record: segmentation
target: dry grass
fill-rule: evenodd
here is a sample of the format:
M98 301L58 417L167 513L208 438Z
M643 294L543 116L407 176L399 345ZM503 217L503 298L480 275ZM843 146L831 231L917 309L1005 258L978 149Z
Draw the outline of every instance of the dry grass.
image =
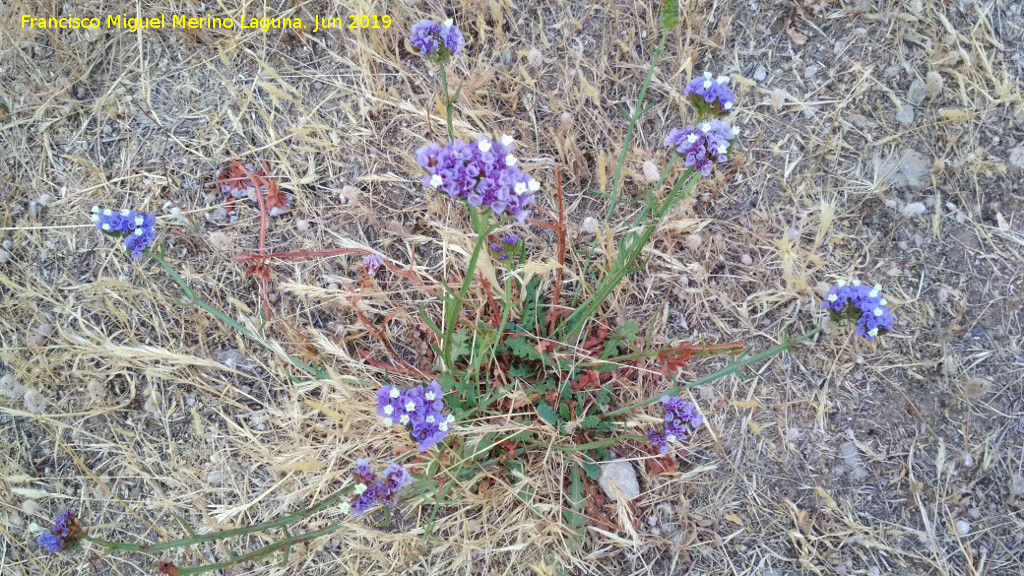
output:
M649 268L609 298L609 321L637 319L649 326L655 343L748 341L759 350L817 322L823 286L853 273L885 284L899 327L878 346L852 340L844 329L758 370L753 380L730 378L696 392L708 422L676 475L641 478L643 493L633 506L607 512L637 525L624 532L590 529L584 552L570 553L562 520L564 454L544 451L530 458L529 483L538 491L532 508L521 504L507 475L487 472L494 484L484 494L467 484L427 538L421 527L430 507L406 506L387 523L359 519L280 563L243 567L232 574L559 574L562 567L572 574L1018 574L1024 572L1024 425L1021 289L1024 276L1021 170L1006 164L1010 149L1024 144L1021 91L1023 20L1015 2L800 0L683 1L684 24L672 35L651 87L655 106L642 123L626 166L625 191L642 186L644 160L665 161L660 141L686 110L678 92L687 79L706 68L731 74L739 90L740 151L729 170L702 184L697 205L681 207L649 245ZM159 212L168 257L197 291L231 316L252 323L261 298L232 256L255 248L258 214L248 207L233 226L215 220L220 198L207 187L229 159L264 160L297 204L270 227L267 242L274 252L366 246L405 266L415 246L417 270L432 282L464 268L468 226L461 211L420 189L414 150L445 132L437 79L404 44L409 24L443 14L435 2L257 2L248 13L391 14L391 30L309 34L162 30L53 33L20 29L20 14L188 13L196 4L171 0L11 3L0 9L0 95L10 113L0 107L0 235L9 258L0 267L0 371L24 390L0 398L0 574L143 574L153 567L148 556L108 556L96 549L43 557L27 527L71 506L107 537L148 540L180 536L172 512L209 531L271 519L342 486L356 457L387 459L403 439L372 416L374 384L387 376L358 355L390 360L356 318L349 297L360 263L352 256L276 265L269 336L293 353L325 356L333 379L293 385L288 365L195 308L182 308L176 288L152 261L130 262L86 224L93 204ZM571 293L592 237L577 229L585 216L604 214L604 201L587 189L608 190L625 124L616 107L632 104L657 37L655 3L466 1L452 9L470 44L453 69L464 88L456 109L456 136L514 134L525 169L546 184L541 204L554 212L554 169L563 169L572 258L565 293ZM361 311L377 321L395 312L384 333L399 354L414 364L424 346L416 305L438 312L438 302L414 286L390 275L358 300ZM910 83L937 72L943 85L920 105L910 126L894 121ZM166 558L185 564L225 560L225 549L211 544ZM529 258L542 263L555 255L549 231L533 230ZM913 149L931 168L909 183L897 165ZM647 396L664 383L648 375L619 385L625 395ZM173 236L172 206L181 207L198 228ZM692 363L689 378L712 372L722 360ZM620 234L632 219L625 208L611 224ZM458 426L472 441L493 428ZM313 529L337 518L328 514L310 522Z

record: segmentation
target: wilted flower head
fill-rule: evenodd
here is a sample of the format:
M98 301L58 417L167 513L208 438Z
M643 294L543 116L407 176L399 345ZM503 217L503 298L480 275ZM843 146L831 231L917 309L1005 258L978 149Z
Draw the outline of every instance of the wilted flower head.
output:
M461 55L461 50L465 44L465 38L459 29L454 25L453 21L449 19L442 24L438 24L431 20L424 20L412 26L411 31L410 42L420 55L429 56L440 62L445 61L452 55Z
M673 129L665 141L665 146L675 148L677 153L684 156L686 166L695 168L701 172L702 176L709 176L715 164L725 162L728 158L728 152L732 141L738 133L738 129L732 128L725 122L717 119L713 119L693 126L687 126L685 130Z
M845 281L841 281L834 287L830 288L823 303L823 308L828 309L836 321L847 320L856 322L856 335L861 336L873 341L876 336L892 331L893 317L887 306L887 301L881 297L881 284L876 284L872 289L855 279L848 286Z
M539 183L519 169L518 160L513 153L513 139L509 136L503 136L496 142L483 138L472 144L456 140L443 147L434 142L417 150L417 162L429 173L424 178L424 186L443 191L453 198L464 198L472 207L486 206L499 216L507 211L521 223L525 222L530 213L526 207L534 203L534 196L540 187Z
M37 543L45 547L50 553L54 553L69 549L78 544L85 532L78 523L74 510L66 510L55 516L54 527L40 535L37 539Z
M406 469L395 463L390 464L385 470L382 476L378 477L366 459L358 459L356 467L352 470L357 482L355 489L356 497L349 503L348 510L352 516L361 516L376 505L392 506L396 505L396 496L403 487L412 483L412 477Z
M665 413L663 433L659 433L652 429L648 431L649 440L663 454L667 454L670 450L669 445L684 441L688 436L688 427L695 429L701 426L703 422L703 417L697 410L695 404L678 397L671 397L665 394L660 400L665 408Z
M710 72L706 72L703 76L695 78L688 83L684 90L684 94L690 96L694 105L699 111L708 110L716 114L728 114L734 107L735 97L728 85L729 80L728 76L720 76L716 80Z
M410 390L402 390L386 384L379 392L377 399L377 413L384 421L386 425L398 424L407 427L413 439L417 441L419 451L426 451L446 437L449 431L449 426L454 420L453 415L444 416L443 390L436 379L425 388L422 384Z
M364 257L363 260L364 269L369 276L374 276L380 267L384 266L385 262L381 256L375 254L371 254Z
M93 206L91 220L95 224L96 228L112 236L124 238L122 245L124 249L130 251L132 259L138 259L143 255L143 251L155 240L155 233L156 215L151 213L144 214L131 210L114 211L109 209L102 209Z

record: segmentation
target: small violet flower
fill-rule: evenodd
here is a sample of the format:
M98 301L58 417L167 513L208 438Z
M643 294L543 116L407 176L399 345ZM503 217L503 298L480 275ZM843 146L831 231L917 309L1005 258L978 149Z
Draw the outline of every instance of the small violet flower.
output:
M463 198L473 207L486 206L499 216L507 212L524 224L530 213L526 207L534 203L534 196L541 184L519 169L518 160L513 153L513 137L503 136L496 142L482 137L474 145L457 140L443 147L434 142L417 150L417 162L429 173L424 178L424 186L445 192L452 198Z
M37 543L44 547L51 553L57 553L71 548L78 544L85 532L79 524L73 510L66 510L55 516L54 527L40 535L37 539Z
M426 387L421 385L409 390L403 390L387 385L379 391L377 399L377 413L388 426L398 423L409 430L413 439L417 441L419 451L426 451L444 439L448 434L450 424L455 421L452 415L445 416L441 413L445 408L443 400L443 391L438 381L434 380Z
M517 235L513 233L509 233L502 236L499 242L490 242L490 248L495 254L496 259L501 260L506 260L509 256L511 249L515 247L519 240Z
M124 238L122 245L123 249L130 251L132 259L142 258L143 252L155 239L155 233L156 215L151 213L144 214L131 210L114 211L109 209L102 209L93 206L91 220L95 224L96 228L112 236Z
M882 285L876 284L872 289L855 279L848 286L845 281L841 281L835 286L830 288L823 303L823 308L828 309L835 321L848 320L856 322L856 335L874 341L876 336L892 331L893 317L887 306L887 301L881 297Z
M705 177L709 176L715 164L725 162L728 158L728 154L732 141L738 134L739 130L731 127L724 121L713 119L694 126L687 126L685 130L679 129L673 129L665 141L665 146L675 148L677 153L685 157L685 165L697 169Z
M690 96L696 108L700 110L709 108L714 114L728 114L734 109L735 95L728 86L729 78L725 76L721 76L715 79L710 72L706 72L703 76L695 78L688 83L684 90L684 94Z
M653 429L648 431L649 441L663 454L667 454L670 450L670 445L680 443L688 438L688 428L696 429L703 424L703 417L697 410L695 404L677 397L671 397L665 394L660 400L665 408L665 415L663 433L659 433Z
M369 277L375 276L377 270L385 264L384 260L381 256L374 254L370 254L363 258L364 269Z
M431 57L439 62L446 61L452 55L461 55L461 50L465 44L465 39L461 31L454 24L450 18L440 25L431 20L423 20L412 26L410 38L410 42L420 55Z
M399 464L391 463L379 477L373 470L367 459L359 459L352 473L357 482L355 488L356 498L341 507L353 516L361 516L377 505L392 506L396 505L396 496L403 487L412 483L412 478L409 472Z

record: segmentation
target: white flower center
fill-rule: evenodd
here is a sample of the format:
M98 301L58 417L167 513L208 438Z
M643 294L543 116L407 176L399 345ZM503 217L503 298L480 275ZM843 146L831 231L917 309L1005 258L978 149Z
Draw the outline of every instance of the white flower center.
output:
M403 414L400 418L399 420L400 424L405 425L409 423L410 419L408 415Z
M440 187L444 182L441 176L435 174L431 176L430 182L430 186L434 188Z
M831 294L827 297L830 302L834 302L838 300L838 296L835 294Z
M527 191L527 187L525 183L521 182L519 182L515 184L514 190L517 195L521 195Z
M394 409L391 405L388 405L383 408L383 412L388 415L390 415L393 413Z
M367 487L365 484L359 483L354 486L353 492L358 495L362 494L366 491Z
M389 394L390 398L395 399L399 398L400 394L399 390L396 388L392 388Z
M509 146L514 142L514 138L508 135L503 135L500 139L500 143L504 146Z
M528 183L527 188L528 186L528 190L535 192L539 190L540 188L540 184L537 180L531 179Z
M108 223L104 223L101 227L103 231L109 231L111 228L109 224Z
M713 82L709 79L710 80L705 80L704 84L703 82L703 87L706 89L710 89L713 84Z
M874 316L878 317L883 315L884 313L884 311L880 308L876 308L873 312Z
M728 76L719 76L716 81L720 84L728 84L729 80L730 80Z
M385 417L384 419L383 417L383 421L386 426L392 426L393 424L393 419L389 417Z
M434 423L435 421L435 417L432 415L430 415L426 417L425 420L427 423Z
M487 153L491 150L492 146L491 142L486 140L480 140L477 145L479 150L483 153Z
M431 401L435 400L436 395L433 391L429 391L425 393L425 399L429 401Z
M443 422L439 424L438 429L441 431L448 431L448 424L447 422Z
M731 102L725 102L723 105L723 109L728 110L729 110L733 107L733 103Z
M407 412L412 412L415 410L416 406L415 402L411 401L410 401L406 403L405 408Z
M689 134L687 137L687 141L692 144L696 142L699 138L697 134Z
M506 155L505 162L506 166L515 166L517 162L517 160L515 156L511 154L510 153L507 157Z

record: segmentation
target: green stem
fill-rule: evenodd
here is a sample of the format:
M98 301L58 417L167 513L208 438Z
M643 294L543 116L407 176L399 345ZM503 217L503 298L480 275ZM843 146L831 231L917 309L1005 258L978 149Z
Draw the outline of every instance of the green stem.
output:
M462 285L458 293L453 297L446 296L445 322L442 351L445 366L448 371L452 371L454 359L452 355L452 338L458 318L461 312L465 297L472 283L480 253L487 240L488 236L493 229L488 223L488 213L481 214L476 208L467 204L473 228L477 236Z
M582 307L577 308L564 322L566 336L573 337L579 333L584 322L593 316L618 284L625 276L633 271L631 265L640 254L655 231L662 218L675 203L681 191L688 194L700 179L695 176L695 170L691 167L682 173L663 203L653 210L653 214L640 234L636 236L628 236L623 240L624 248L617 257L611 273L600 281L593 294Z
M533 441L534 445L546 447L556 450L566 452L577 452L602 448L612 445L621 441L631 440L648 441L649 438L645 435L627 434L625 435L608 438L584 444L567 445L559 444L546 443L538 441Z
M645 97L657 63L664 48L667 38L667 34L663 34L660 43L653 53L649 68L637 100L634 106L634 113L630 116L627 129L613 179L609 205L604 221L606 226L619 202L619 184L631 142L634 136L636 124L644 111ZM671 155L654 189L655 191L660 190L675 159L675 155ZM595 238L589 251L580 277L585 278L590 266L593 253L598 243L598 238ZM580 294L583 290L577 290L572 300L571 307L575 308Z
M328 376L325 372L291 356L278 346L277 348L260 335L204 301L170 265L161 256L146 248L145 253L158 262L179 286L186 298L185 306L196 306L204 310L244 335L258 343L270 351L281 356L287 360L294 366L301 369L315 378L327 378Z
M446 68L444 63L440 63L440 71L442 87L444 92L444 99L446 114L447 129L450 143L454 141L453 120L453 103L449 91L446 74Z
M666 391L660 392L641 402L615 410L604 413L602 417L607 418L628 412L655 402L665 395L678 395L680 391L716 381L731 374L737 373L744 368L771 358L787 351L793 351L796 344L813 337L823 330L823 326L819 326L792 340L786 340L780 344L753 356L730 363L727 367L684 386L676 385Z

